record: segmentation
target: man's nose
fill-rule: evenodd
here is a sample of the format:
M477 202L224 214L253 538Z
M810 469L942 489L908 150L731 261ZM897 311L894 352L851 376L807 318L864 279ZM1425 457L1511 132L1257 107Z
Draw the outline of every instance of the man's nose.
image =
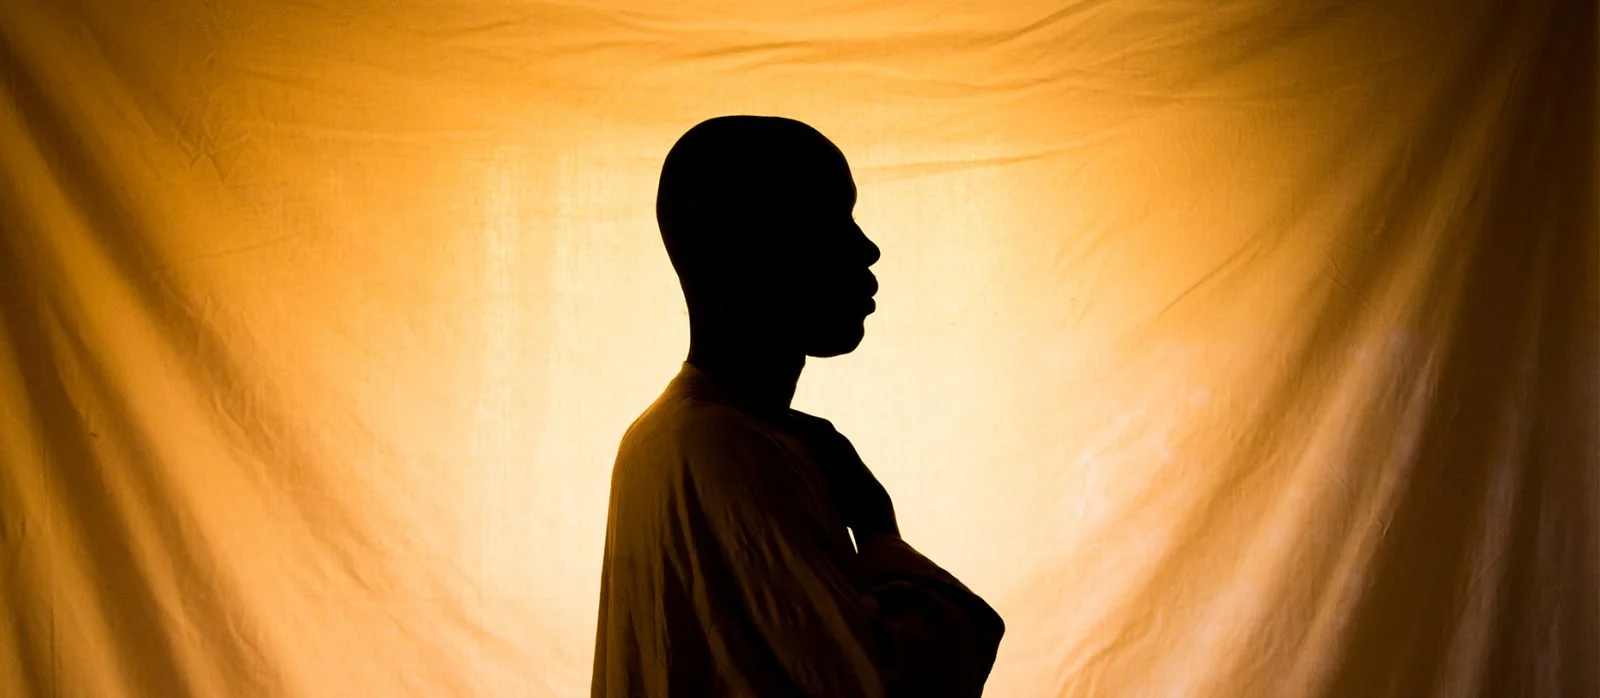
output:
M855 227L865 255L865 264L870 266L876 263L881 257L881 249L870 239L865 234L858 225Z

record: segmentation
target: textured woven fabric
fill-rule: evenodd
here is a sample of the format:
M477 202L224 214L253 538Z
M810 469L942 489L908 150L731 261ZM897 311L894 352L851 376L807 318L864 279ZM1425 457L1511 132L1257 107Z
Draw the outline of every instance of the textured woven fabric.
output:
M856 173L858 222L880 247L878 306L859 351L809 365L794 406L838 424L893 496L904 536L991 604L1007 622L988 696L1600 696L1600 319L1594 3L1577 0L818 2L383 1L5 0L0 6L0 686L2 696L582 696L589 688L610 470L621 433L678 370L688 345L684 306L652 217L656 182L666 150L688 127L715 114L776 114L806 121L839 145Z

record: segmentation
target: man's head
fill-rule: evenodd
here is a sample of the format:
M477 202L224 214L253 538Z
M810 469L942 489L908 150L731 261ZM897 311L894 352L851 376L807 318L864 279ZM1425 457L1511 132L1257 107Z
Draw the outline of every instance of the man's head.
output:
M881 252L852 220L856 191L844 154L818 131L800 122L777 117L727 116L703 121L681 137L664 160L657 200L657 217L669 256L682 284L696 331L703 329L781 350L822 358L852 352L864 337L864 317L872 311L877 282L869 269Z

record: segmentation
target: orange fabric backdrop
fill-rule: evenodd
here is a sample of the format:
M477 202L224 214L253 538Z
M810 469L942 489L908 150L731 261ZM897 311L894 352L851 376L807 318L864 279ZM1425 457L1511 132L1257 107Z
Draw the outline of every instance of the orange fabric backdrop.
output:
M603 2L546 0L285 2L9 0L0 7L0 696L576 696L586 694L610 463L621 432L675 372L688 340L684 309L652 219L655 178L667 147L691 124L720 113L781 114L815 124L852 158L861 192L858 219L881 248L879 309L857 354L812 364L796 404L841 426L895 495L906 537L990 600L1009 622L990 696L1600 696L1600 227L1596 215L1596 14L1592 1L1190 2Z

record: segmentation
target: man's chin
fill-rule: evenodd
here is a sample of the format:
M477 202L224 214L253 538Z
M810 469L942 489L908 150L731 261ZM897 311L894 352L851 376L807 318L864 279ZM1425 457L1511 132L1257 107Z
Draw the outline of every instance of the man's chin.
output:
M864 339L864 327L858 326L852 331L841 333L836 336L828 337L813 343L806 353L809 357L820 358L829 358L850 353L857 349Z

